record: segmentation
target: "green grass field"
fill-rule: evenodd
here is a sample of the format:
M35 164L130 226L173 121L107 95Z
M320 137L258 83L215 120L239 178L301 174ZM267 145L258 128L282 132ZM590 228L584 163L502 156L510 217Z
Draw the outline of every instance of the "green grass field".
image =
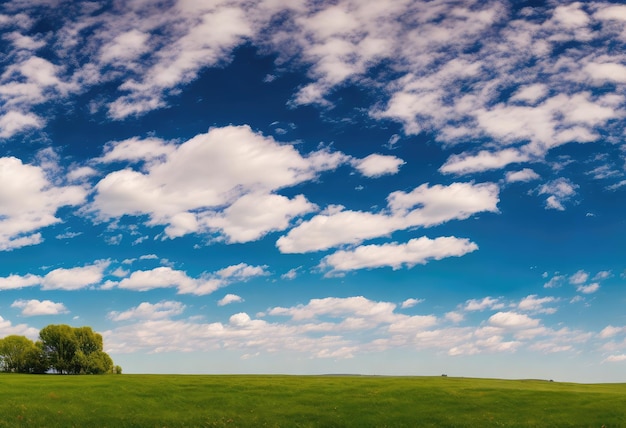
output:
M517 427L626 427L626 384L602 384L592 385L537 381L518 381L439 377L248 376L116 375L97 376L16 375L0 374L0 427L26 426L33 427L264 427L489 427L494 426Z

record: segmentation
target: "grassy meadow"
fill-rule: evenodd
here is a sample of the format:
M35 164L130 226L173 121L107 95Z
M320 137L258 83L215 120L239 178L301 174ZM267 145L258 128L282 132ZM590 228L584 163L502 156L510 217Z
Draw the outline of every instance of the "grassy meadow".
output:
M579 384L526 380L519 381L440 377L369 377L353 376L143 375L67 376L2 374L0 378L0 427L260 427L597 427L626 427L626 384Z

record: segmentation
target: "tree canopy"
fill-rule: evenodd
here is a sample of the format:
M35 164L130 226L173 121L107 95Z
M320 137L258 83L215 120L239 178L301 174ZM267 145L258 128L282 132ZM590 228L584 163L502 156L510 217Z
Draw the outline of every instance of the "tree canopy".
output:
M103 340L101 335L93 331L91 327L72 327L68 325L62 324L58 325L49 325L40 330L39 340L35 342L23 336L11 335L0 340L0 369L6 372L31 373L44 373L51 370L60 374L88 374L121 373L121 368L114 365L113 360L103 349Z

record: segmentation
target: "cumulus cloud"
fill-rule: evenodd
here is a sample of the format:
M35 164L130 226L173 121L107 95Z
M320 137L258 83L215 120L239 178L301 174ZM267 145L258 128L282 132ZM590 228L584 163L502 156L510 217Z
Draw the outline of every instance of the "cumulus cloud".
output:
M306 303L287 307L272 307L255 318L244 312L235 313L225 321L203 322L196 319L173 319L179 312L167 315L165 311L155 319L137 319L104 333L110 352L122 353L139 351L148 352L165 352L170 351L187 352L225 348L242 351L242 355L279 352L297 353L313 358L351 358L358 354L384 351L388 349L432 349L452 356L512 352L522 346L537 352L560 352L575 351L578 344L583 344L592 337L589 333L563 328L556 330L541 325L540 320L515 312L499 312L483 316L473 325L444 327L443 322L459 323L464 320L463 313L451 312L443 320L431 314L405 315L398 312L398 306L392 302L370 300L362 296L312 299ZM408 298L408 305L416 303ZM135 312L137 307L128 311Z
M288 228L292 219L317 210L317 206L309 201L302 195L298 195L291 199L280 195L270 194L249 194L241 197L226 209L219 213L209 215L202 219L202 223L211 229L219 230L226 236L226 240L230 243L248 242L257 240L271 231L281 231ZM176 236L171 225L165 231L171 236Z
M396 174L401 166L405 164L403 160L394 156L388 156L377 154L372 154L364 158L353 161L355 168L363 175L369 177L376 177L389 174Z
M26 287L40 285L42 290L77 290L82 289L99 284L103 278L105 269L109 266L110 261L106 260L102 260L82 267L66 268L58 268L50 271L43 276L31 274L21 275L12 274L7 277L0 277L0 290L20 289Z
M23 300L21 299L14 301L10 307L22 309L21 315L26 316L57 315L67 313L69 312L63 303L56 303L49 300L40 301L35 299L29 300Z
M108 318L114 321L143 320L156 320L166 318L170 318L183 313L185 309L185 305L180 302L172 301L162 301L155 304L144 302L135 307L123 312L112 311L108 313Z
M577 285L583 284L588 280L589 276L589 274L583 270L579 270L569 278L569 280L570 284Z
M22 163L19 159L12 157L2 157L0 161L0 222L0 251L4 251L40 243L43 239L37 231L45 227L61 222L56 213L61 207L78 205L84 202L87 192L82 186L57 186L50 182L43 168Z
M224 306L233 303L239 303L244 301L243 298L237 295L233 294L226 294L223 298L218 301L218 306Z
M417 264L424 264L431 260L439 260L449 257L458 257L477 250L478 246L467 239L452 237L440 237L433 239L422 237L416 239L412 239L405 244L391 243L379 245L369 245L359 246L354 249L338 251L323 258L320 267L324 270L330 269L328 275L359 269L389 266L395 270L404 266L411 267Z
M278 143L272 138L254 132L247 126L228 126L223 128L214 128L179 145L175 145L154 139L146 141L131 139L109 145L100 161L111 162L115 160L144 161L143 170L125 169L111 172L96 185L96 194L89 210L105 221L127 215L147 215L150 226L165 225L164 235L172 239L192 233L218 233L229 242L247 242L259 239L271 231L285 230L293 219L318 208L301 194L290 199L274 192L315 178L319 172L333 169L348 159L344 154L322 150L303 156L291 145ZM215 167L206 168L208 162Z
M12 110L5 113L0 116L0 138L9 138L16 134L32 128L38 129L44 127L44 120L35 114L29 113L24 113L16 110Z
M552 314L556 312L556 308L547 308L543 306L549 303L553 303L557 301L557 299L553 297L539 297L536 295L529 295L520 301L518 305L518 309L522 311L527 311L537 313L541 313Z
M7 320L0 316L0 336L5 337L11 335L20 335L25 336L34 340L38 337L39 330L37 328L31 327L25 324L20 324L14 325L11 321Z
M19 289L26 287L34 286L40 284L41 280L41 277L31 274L24 275L24 276L12 274L7 277L0 278L0 290L4 290Z
M162 288L176 288L179 294L207 295L212 293L218 289L236 282L244 282L252 278L269 275L264 266L251 266L244 263L236 264L211 273L204 273L196 278L189 276L186 272L163 266L148 270L135 270L129 276L110 286L137 291L145 291Z
M106 163L119 161L144 162L149 162L161 158L165 158L176 150L176 146L158 138L150 138L142 139L134 137L120 141L113 141L106 144L103 150L104 154L99 158L95 159L99 162Z
M534 328L539 326L539 320L531 318L527 315L514 312L498 312L490 317L488 321L490 325L501 328L511 330Z
M436 185L432 186L424 184L407 193L400 191L391 193L387 199L388 210L377 213L343 210L341 209L319 214L295 227L277 241L277 247L284 253L302 253L327 249L343 244L357 244L365 240L387 235L395 231L419 226L426 227L437 225L455 219L465 219L478 212L497 212L499 187L492 183L475 184L471 183L454 183L449 186Z
M519 182L526 182L539 179L540 177L536 172L529 168L521 169L523 170L507 172L506 177L506 182L510 183Z
M103 278L103 273L110 263L109 261L100 261L93 264L82 267L68 268L60 268L52 270L43 277L41 281L41 286L43 290L76 290L99 284Z
M465 302L463 309L465 311L483 311L488 309L493 310L502 309L504 305L499 298L493 298L489 296L479 300L477 299L471 299Z

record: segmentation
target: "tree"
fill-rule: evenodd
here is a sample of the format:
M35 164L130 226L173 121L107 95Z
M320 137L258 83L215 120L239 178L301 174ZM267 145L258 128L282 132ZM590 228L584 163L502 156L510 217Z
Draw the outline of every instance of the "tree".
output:
M74 371L72 365L78 344L72 328L67 325L49 325L40 330L39 336L43 345L44 351L48 358L51 366L58 374L68 374Z
M95 351L88 356L86 360L86 364L84 367L85 372L88 374L100 374L111 373L113 369L113 361L108 354L102 351Z
M51 369L60 374L88 374L121 373L121 367L115 366L112 359L103 349L103 339L101 335L93 331L91 327L84 327L74 328L67 325L49 325L40 330L39 336L40 340L34 343L26 337L13 335L0 340L0 370L11 372L30 373L44 373Z
M28 373L41 374L45 373L49 370L50 366L48 358L44 350L43 344L41 341L37 341L31 349L28 354Z
M23 336L11 335L0 340L0 361L2 366L2 370L8 372L28 372L29 360L35 348L35 344L29 339Z
M59 374L99 374L108 373L113 370L113 362L109 355L103 351L103 340L101 335L93 331L91 327L85 327L73 328L67 325L49 325L40 331L40 337L45 353L48 357L51 367Z

